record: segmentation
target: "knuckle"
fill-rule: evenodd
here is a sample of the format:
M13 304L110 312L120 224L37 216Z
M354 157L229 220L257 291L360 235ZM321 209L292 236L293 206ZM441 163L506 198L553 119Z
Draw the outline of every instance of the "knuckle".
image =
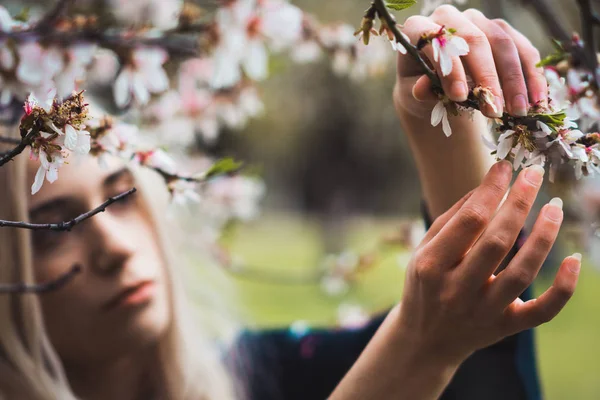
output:
M512 201L512 206L515 210L517 212L522 215L523 214L528 214L532 205L528 198L522 195L515 195L515 196Z
M522 268L515 268L509 272L508 277L509 285L514 287L521 288L525 288L529 286L533 280L533 278L530 273L526 270Z
M478 75L479 83L485 86L490 86L494 87L497 86L495 82L499 82L499 78L496 71L486 68L483 70L479 71Z
M489 217L487 211L483 207L474 205L469 205L471 206L464 207L462 211L461 210L460 220L463 225L469 229L477 230L482 228L486 226L489 221Z
M524 77L520 67L518 68L512 69L505 73L505 75L503 78L504 81L513 83L519 83L524 82Z
M491 253L496 254L506 252L511 246L507 239L497 234L492 234L487 237L484 240L483 246Z
M492 22L494 23L504 30L505 30L512 27L506 20L501 18L496 18L498 19L493 19Z
M455 8L455 7L449 4L445 4L436 8L433 14L436 15L447 15L451 13L459 11Z
M552 247L554 245L555 239L554 235L547 233L546 234L546 229L544 233L540 233L535 242L536 244L536 248L541 252L548 252Z
M489 47L489 42L487 36L483 32L475 31L467 31L460 35L468 42L470 46L475 47Z
M515 47L513 39L501 29L495 29L493 33L491 33L487 36L490 43L494 45L503 49Z
M466 10L462 13L468 16L479 17L483 17L487 19L482 12L477 9L473 8L470 8Z

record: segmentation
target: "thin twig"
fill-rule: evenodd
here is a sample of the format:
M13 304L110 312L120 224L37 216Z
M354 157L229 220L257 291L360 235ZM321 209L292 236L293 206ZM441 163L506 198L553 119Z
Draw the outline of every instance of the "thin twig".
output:
M39 284L27 284L23 283L7 284L0 284L0 294L27 293L45 293L59 289L72 280L82 269L80 265L74 265L71 269L54 280Z
M53 24L64 14L70 5L74 3L75 0L59 0L53 9L48 12L38 23L36 26L36 29L41 32L47 31L52 28Z
M422 58L418 49L404 38L397 26L396 21L387 8L385 4L384 0L374 0L371 7L375 8L379 17L383 19L389 28L393 33L397 42L401 43L406 49L409 54L419 63L424 73L428 76L432 83L433 87L442 87L440 80L436 73L432 70Z
M0 220L0 227L13 227L34 230L70 231L74 226L88 219L101 212L105 211L107 207L116 202L121 200L137 191L135 187L131 189L111 198L106 201L94 209L80 215L68 221L56 223L36 224L28 223L21 221L8 221Z
M31 143L31 139L40 132L36 129L32 129L24 138L22 138L17 146L0 157L0 167L5 164L24 151L27 146Z
M20 144L22 140L17 138L7 137L0 136L0 143L6 143L11 144L18 145Z

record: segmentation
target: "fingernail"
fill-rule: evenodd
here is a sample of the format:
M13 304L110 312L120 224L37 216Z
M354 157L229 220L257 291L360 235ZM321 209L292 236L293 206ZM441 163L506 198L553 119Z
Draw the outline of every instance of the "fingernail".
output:
M418 101L419 102L425 102L417 96L416 93L415 88L416 90L416 85L413 85L411 92L414 99Z
M576 275L580 274L582 255L579 253L575 253L570 257L574 258L580 262L575 263L571 263L569 264L569 268L570 272Z
M512 175L513 167L512 163L507 160L503 160L498 162L500 170L504 173L511 173Z
M490 115L497 118L501 118L503 114L504 107L504 103L501 97L497 96L494 97L494 102L496 107L496 111L495 111L488 106L491 112Z
M557 221L561 220L563 215L563 200L558 197L552 199L548 204L552 207L548 207L547 212L547 216L551 219Z
M531 183L535 185L538 185L542 183L545 172L545 169L539 165L534 165L527 168L525 174L525 178Z
M522 117L527 116L528 109L528 105L527 100L523 94L517 94L513 99L511 104L512 108L512 112L515 116L519 116Z
M452 83L451 88L451 93L453 97L459 101L463 101L467 100L468 94L468 89L466 83L462 81L456 81Z

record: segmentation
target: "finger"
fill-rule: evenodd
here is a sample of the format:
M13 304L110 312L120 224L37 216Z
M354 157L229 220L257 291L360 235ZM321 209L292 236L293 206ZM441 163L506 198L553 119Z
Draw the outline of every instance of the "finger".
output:
M530 236L506 268L495 278L490 286L488 294L491 303L503 308L511 303L528 288L537 275L543 263L546 259L556 239L563 219L562 200L555 198L550 203L543 207L537 219Z
M484 178L482 183L464 204L432 240L426 245L429 253L448 266L455 266L466 254L487 226L509 187L512 176L512 165L506 161L501 161L493 166Z
M540 102L547 105L547 94L548 92L546 79L544 75L543 68L536 66L541 60L539 51L535 47L526 37L515 29L503 19L496 19L492 21L506 32L513 40L517 48L528 89L529 98L530 102L534 104Z
M482 110L483 114L489 117L501 117L503 110L503 99L501 86L492 51L491 46L485 34L474 24L465 17L462 13L452 6L441 6L436 9L431 18L435 22L448 28L459 27L457 35L463 38L469 44L469 53L462 57L463 62L469 72L475 83L491 90L495 98L495 109L490 105L484 106Z
M465 70L459 57L452 57L452 71L446 76L442 76L442 70L440 62L441 58L436 61L434 55L433 50L431 45L426 45L421 51L427 58L438 72L444 93L452 100L457 102L466 101L468 94L468 88ZM420 16L412 16L405 21L403 31L410 39L411 43L417 43L423 34L428 34L439 31L442 27L428 18ZM401 77L408 72L412 72L414 66L399 62L399 66L398 71ZM423 74L420 68L418 74Z
M425 75L419 77L413 87L412 94L415 99L420 102L431 104L435 104L439 99L434 93L432 89L432 85L431 81L429 77Z
M524 224L542 184L545 169L536 165L523 170L519 175L512 187L506 200L480 238L466 256L462 265L461 279L474 282L485 282L494 272L513 247Z
M491 47L494 60L502 86L502 90L508 111L512 116L526 116L528 111L529 106L527 88L518 51L516 46L511 36L506 33L502 28L488 19L479 10L473 9L468 9L463 14L478 27L487 37Z
M581 266L581 255L576 253L572 256L566 258L561 265L558 271L552 286L536 299L513 304L507 309L506 313L509 323L513 328L513 332L516 332L536 327L551 320L562 310L574 293L577 283Z
M421 243L424 244L430 241L447 223L473 194L475 190L474 188L464 196L448 210L437 218L435 220L431 226L428 230Z

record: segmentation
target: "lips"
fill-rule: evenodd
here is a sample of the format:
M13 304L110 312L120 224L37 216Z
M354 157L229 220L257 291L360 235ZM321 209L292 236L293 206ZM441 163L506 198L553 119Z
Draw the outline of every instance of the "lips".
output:
M129 306L133 306L145 304L149 302L153 298L156 285L154 281L150 280L145 280L129 286L120 292L105 304L102 308L106 311Z

